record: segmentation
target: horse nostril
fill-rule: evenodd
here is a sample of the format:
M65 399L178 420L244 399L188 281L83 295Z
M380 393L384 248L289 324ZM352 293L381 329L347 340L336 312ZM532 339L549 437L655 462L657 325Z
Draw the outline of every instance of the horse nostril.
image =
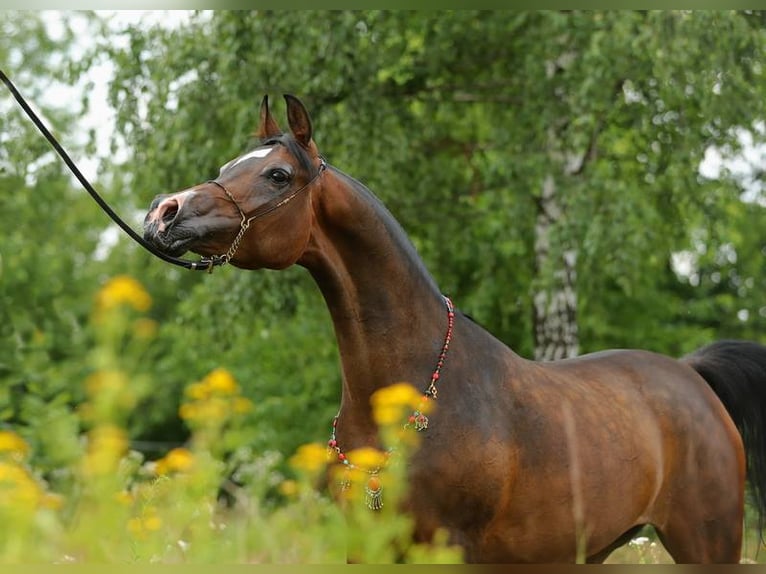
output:
M151 221L156 222L157 226L157 231L161 233L164 232L173 224L177 217L181 206L181 203L174 197L170 197L161 201L156 207L153 212L150 213Z
M160 211L158 214L159 217L163 223L168 224L172 223L178 213L179 209L178 202L174 199L169 199L159 207Z

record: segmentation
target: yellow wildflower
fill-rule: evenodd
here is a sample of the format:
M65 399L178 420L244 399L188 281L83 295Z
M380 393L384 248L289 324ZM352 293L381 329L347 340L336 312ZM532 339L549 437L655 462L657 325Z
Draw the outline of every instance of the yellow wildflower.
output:
M150 531L158 531L162 526L162 520L157 514L151 514L142 520L142 525L145 530Z
M234 378L226 369L218 368L207 375L203 381L211 391L222 394L235 394L240 390Z
M194 466L194 455L188 449L179 447L171 450L162 458L156 462L155 471L158 475L167 475L176 472L187 472Z
M407 411L419 410L421 412L427 412L430 406L429 401L425 400L424 396L411 385L403 382L393 384L378 390L372 396L371 401L374 419L379 426L390 426L400 422L407 415Z
M11 507L20 507L27 508L36 506L40 501L43 495L42 489L30 473L24 468L14 463L4 462L0 461L0 492L2 492L0 499L0 506Z
M213 398L205 402L197 403L197 419L211 423L217 423L226 419L229 411L227 402L217 398Z
M125 431L121 428L114 425L102 425L92 430L89 434L91 442L91 449L96 450L104 450L115 453L122 454L128 449L128 440Z
M298 484L293 480L285 480L280 484L279 489L281 494L287 497L291 497L295 496L298 492Z
M387 458L386 454L377 449L370 447L362 447L348 452L347 454L348 460L356 466L370 471L374 471L384 466Z
M85 382L87 393L93 396L103 392L116 391L126 387L128 382L124 373L116 370L100 370L89 375Z
M127 525L129 532L135 536L141 537L144 533L142 522L141 518L133 517L128 520Z
M118 492L114 495L114 499L120 504L125 506L129 506L133 504L134 500L133 494L126 490L123 490Z
M194 383L187 386L185 390L186 396L193 400L203 400L209 397L209 387L202 383Z
M188 421L195 420L199 415L199 410L195 404L187 403L183 403L179 408L178 413L181 419Z
M390 426L400 422L404 415L402 406L376 406L373 411L373 416L375 421L378 426Z
M127 527L130 533L136 538L145 539L148 532L155 532L160 530L163 524L162 518L158 514L156 508L149 506L144 509L141 515L130 518L127 523Z
M401 382L402 383L396 383L378 390L372 396L371 401L373 408L396 407L408 407L415 408L422 398L422 394L419 392L410 384Z
M289 461L292 466L297 469L314 473L322 469L327 464L327 448L317 443L310 443L299 447L295 454L291 457Z
M124 430L112 425L102 425L89 432L89 446L88 451L82 461L84 473L91 475L104 475L114 472L118 465L119 461L128 449L128 439Z
M97 304L100 309L111 309L121 305L126 304L138 311L145 312L151 307L151 298L140 283L130 276L124 275L119 275L109 280L102 288L97 295Z
M29 451L29 446L19 435L11 431L0 431L0 454L6 453L16 460L23 460L27 455Z

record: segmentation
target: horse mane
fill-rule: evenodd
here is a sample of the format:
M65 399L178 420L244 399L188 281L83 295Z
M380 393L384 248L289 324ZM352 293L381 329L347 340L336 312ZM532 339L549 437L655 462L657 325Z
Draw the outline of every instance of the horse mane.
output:
M411 271L425 278L436 294L440 293L439 287L421 257L408 235L398 221L380 199L363 183L330 164L328 168L345 182L373 211L386 228L392 238L405 255L410 267Z

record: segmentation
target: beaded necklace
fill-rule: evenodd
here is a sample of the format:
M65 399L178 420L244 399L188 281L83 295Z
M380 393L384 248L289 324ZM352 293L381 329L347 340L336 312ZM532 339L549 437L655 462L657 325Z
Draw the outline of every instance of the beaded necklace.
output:
M453 304L449 297L443 296L447 309L448 325L443 345L435 367L432 373L429 385L423 393L419 407L409 416L404 428L413 428L419 432L427 429L429 421L423 411L425 403L430 399L436 399L438 393L436 384L440 377L440 373L444 364L453 333L455 312ZM365 486L365 503L372 510L379 510L383 507L381 482L378 476L381 466L373 470L363 468L364 471L370 475ZM339 413L333 418L330 438L327 442L330 454L334 454L339 462L344 465L347 470L352 470L360 468L350 462L337 443L336 431ZM346 479L341 482L343 491L350 486L350 482Z

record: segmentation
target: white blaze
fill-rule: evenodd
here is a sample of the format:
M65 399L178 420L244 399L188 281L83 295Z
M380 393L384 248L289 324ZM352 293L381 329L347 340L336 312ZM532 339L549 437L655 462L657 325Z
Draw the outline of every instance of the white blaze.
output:
M273 147L269 147L265 148L260 148L247 153L232 160L223 165L220 169L219 174L226 170L235 166L240 163L249 159L256 158L262 158L269 154L273 149Z

